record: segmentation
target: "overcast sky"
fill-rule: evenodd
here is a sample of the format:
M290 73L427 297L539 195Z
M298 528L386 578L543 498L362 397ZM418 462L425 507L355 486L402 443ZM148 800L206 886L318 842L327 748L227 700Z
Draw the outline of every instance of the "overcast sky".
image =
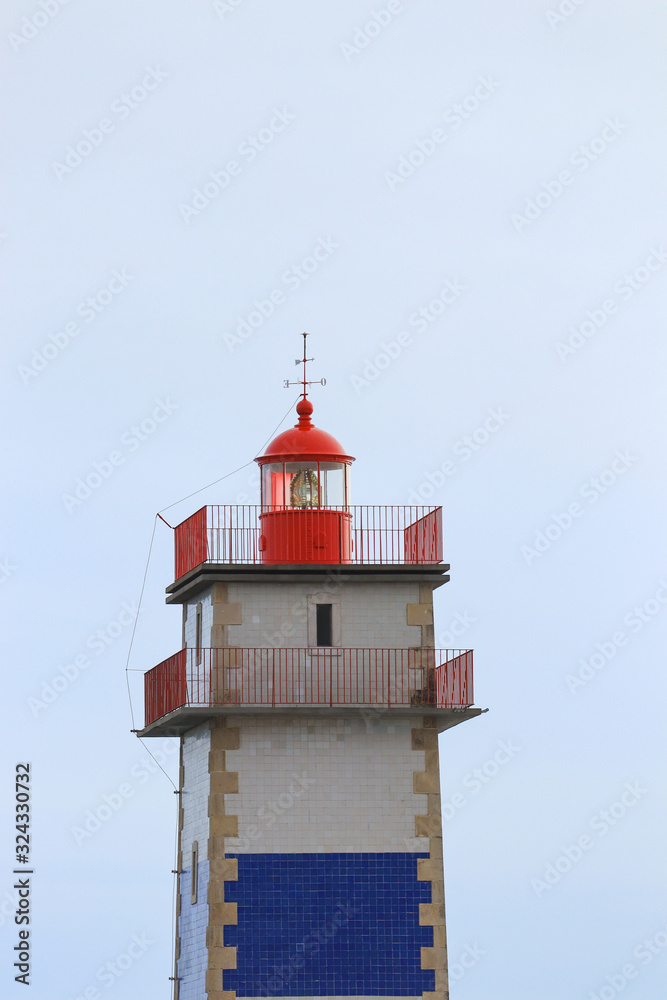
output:
M441 736L448 925L453 1000L588 1000L592 997L663 1000L667 974L664 721L667 572L664 523L667 228L664 197L666 12L652 0L397 0L320 2L212 0L5 0L0 15L5 87L2 211L5 454L0 577L5 620L0 849L0 993L23 996L13 977L14 765L28 759L34 771L33 997L72 1000L93 988L112 1000L170 997L176 799L168 778L145 768L146 752L133 735L124 669L156 512L252 460L283 419L297 392L283 389L307 329L314 357L314 419L354 455L352 502L442 504L451 582L436 593L436 645L475 648L475 701L489 713ZM180 611L162 603L173 573L172 532L159 521L130 663L135 726L142 718L141 674L180 646ZM258 493L251 467L164 513L171 525L208 503L253 503ZM121 799L96 832L82 837L86 815ZM169 776L176 777L175 744L157 740ZM514 749L501 767L491 765L502 740Z

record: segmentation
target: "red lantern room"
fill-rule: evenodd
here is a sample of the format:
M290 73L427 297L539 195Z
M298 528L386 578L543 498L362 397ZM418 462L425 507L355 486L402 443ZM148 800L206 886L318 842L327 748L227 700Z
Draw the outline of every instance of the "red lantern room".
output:
M271 443L264 454L256 459L261 471L261 500L259 548L261 561L266 564L349 563L352 556L350 499L349 495L351 456L347 455L336 439L313 425L311 418L313 406L307 396L308 381L306 371L307 362L314 359L307 357L306 341L308 335L304 333L304 355L294 363L303 365L303 378L297 382L285 381L285 387L296 384L302 387L302 395L296 407L298 422L294 427L278 435Z
M310 419L314 407L304 392L296 407L299 419L295 426L277 436L271 443L264 454L256 459L261 471L261 530L259 545L262 560L265 564L344 563L351 561L351 514L349 510L350 466L353 460L334 437L316 427Z

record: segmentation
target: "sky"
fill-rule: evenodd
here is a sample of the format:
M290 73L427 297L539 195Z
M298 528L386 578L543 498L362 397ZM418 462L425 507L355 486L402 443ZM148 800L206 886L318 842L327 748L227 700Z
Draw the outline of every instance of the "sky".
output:
M0 561L4 648L0 844L0 977L3 998L24 995L13 974L14 782L17 762L32 767L32 995L44 999L170 997L177 754L174 741L152 741L161 772L130 730L142 724L141 674L180 647L180 613L163 602L173 574L172 533L155 512L175 524L205 503L255 503L258 489L252 460L277 428L289 426L301 332L309 331L312 356L314 420L354 455L353 503L441 505L452 581L436 592L436 645L475 648L475 704L490 711L440 737L452 1000L663 999L667 969L667 900L664 713L667 574L664 521L667 222L664 193L666 10L653 0L468 0L339 0L335 3L255 0L69 0L4 0L0 16L5 102L0 252L2 256L4 464ZM106 818L91 832L84 823L99 810Z

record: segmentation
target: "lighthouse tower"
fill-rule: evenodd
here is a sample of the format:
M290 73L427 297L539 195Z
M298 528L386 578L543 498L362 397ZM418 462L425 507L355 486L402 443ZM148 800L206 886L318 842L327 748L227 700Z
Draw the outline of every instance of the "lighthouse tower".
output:
M267 997L448 998L438 734L481 712L472 706L472 651L434 649L433 590L449 580L442 558L442 523L440 507L353 506L350 491L351 457L335 438L313 425L304 339L304 373L295 426L275 438L259 458L261 492L257 506L206 506L175 528L175 580L167 589L167 603L183 607L183 648L145 674L145 725L141 737L180 735L177 922L174 996L178 1000L212 1000Z

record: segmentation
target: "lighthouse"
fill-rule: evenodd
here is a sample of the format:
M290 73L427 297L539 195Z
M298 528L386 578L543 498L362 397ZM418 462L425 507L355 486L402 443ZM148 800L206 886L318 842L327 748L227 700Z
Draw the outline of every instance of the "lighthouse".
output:
M174 977L174 1000L226 1000L263 997L448 998L448 985L438 735L481 712L473 706L472 650L434 648L433 591L450 580L443 558L442 510L438 507L360 506L352 504L351 469L354 459L336 438L314 424L304 335L303 377L294 426L277 436L259 457L260 491L257 505L207 505L175 527L175 579L167 588L167 603L183 606L182 649L145 674L145 722L141 737L180 736L176 939Z

